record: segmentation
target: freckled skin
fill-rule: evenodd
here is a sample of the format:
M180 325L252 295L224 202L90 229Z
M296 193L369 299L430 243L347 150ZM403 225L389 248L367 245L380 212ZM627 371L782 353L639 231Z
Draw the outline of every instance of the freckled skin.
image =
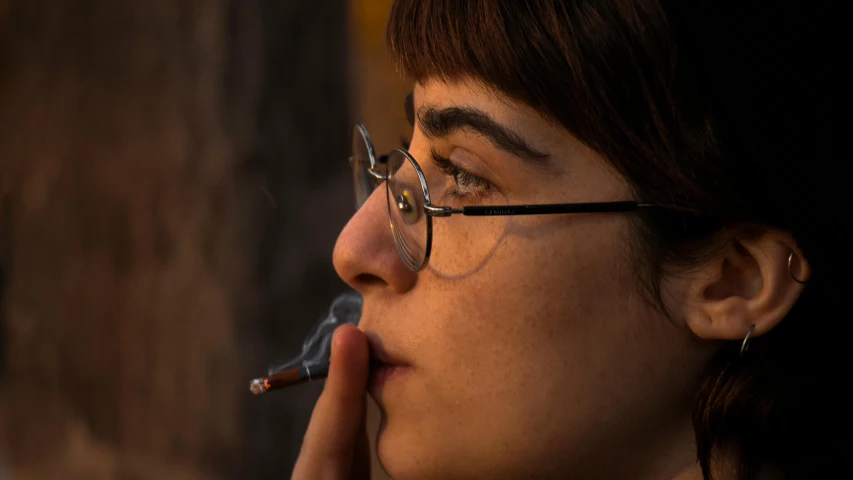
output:
M381 338L384 344L414 366L404 382L390 383L377 400L384 414L377 447L383 465L396 480L427 478L648 478L675 465L688 465L694 460L689 415L694 377L711 353L677 320L673 323L645 303L628 252L630 214L594 214L520 217L497 220L502 235L490 244L470 218L436 219L433 257L426 269L415 274L400 262L389 227L384 188L377 190L342 231L333 256L339 276L364 295L364 310L360 328ZM466 162L500 186L493 203L526 204L632 200L628 185L598 155L533 111L467 81L446 84L433 82L415 87L415 108L473 105L551 155L557 169L552 175L524 165L477 136L463 131L441 139L427 139L416 125L409 150L432 183L444 181L428 158L430 147ZM474 256L479 268L469 268Z

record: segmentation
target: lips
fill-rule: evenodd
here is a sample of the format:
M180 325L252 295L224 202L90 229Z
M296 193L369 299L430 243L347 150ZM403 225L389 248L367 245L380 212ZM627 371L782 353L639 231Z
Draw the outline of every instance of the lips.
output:
M368 389L372 396L378 401L387 385L391 383L399 383L412 369L411 365L397 355L388 351L379 337L369 332L367 335L370 352L370 376L368 385Z
M376 334L372 332L366 332L366 333L370 354L371 365L376 364L380 364L398 366L407 366L409 363L393 352L389 352L381 338Z

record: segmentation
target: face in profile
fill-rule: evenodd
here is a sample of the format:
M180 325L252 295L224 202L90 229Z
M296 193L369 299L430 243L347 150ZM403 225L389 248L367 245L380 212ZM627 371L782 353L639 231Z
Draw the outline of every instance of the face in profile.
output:
M361 328L385 361L407 366L369 390L383 413L377 443L379 459L393 478L511 478L563 474L602 476L629 473L638 463L632 461L692 440L689 418L695 377L712 352L700 346L687 327L655 310L643 295L632 255L633 217L628 213L472 217L460 215L433 219L431 254L424 268L417 272L403 264L390 226L385 187L376 189L340 234L333 258L339 276L365 297ZM408 151L420 167L433 205L456 207L484 205L526 205L634 200L629 184L606 161L567 132L532 109L464 77L449 83L432 81L416 84L413 93L413 131ZM415 191L418 181L413 168L401 169L397 177ZM416 247L422 237L415 233L411 242Z

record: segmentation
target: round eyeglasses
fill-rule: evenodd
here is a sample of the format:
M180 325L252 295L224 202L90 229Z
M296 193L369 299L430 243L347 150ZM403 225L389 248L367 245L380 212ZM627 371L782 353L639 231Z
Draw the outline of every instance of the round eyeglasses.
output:
M404 264L413 271L421 271L429 263L433 242L433 217L448 217L458 214L469 217L479 217L482 222L457 226L453 240L448 240L446 251L454 253L455 260L446 259L441 266L449 266L460 259L480 258L484 260L508 226L507 217L527 215L626 212L654 205L629 201L557 204L468 206L455 207L433 205L424 172L414 158L406 150L396 149L387 154L377 157L367 130L363 125L357 124L353 131L352 155L349 160L353 173L357 210L365 203L374 190L384 182L390 225L398 253Z

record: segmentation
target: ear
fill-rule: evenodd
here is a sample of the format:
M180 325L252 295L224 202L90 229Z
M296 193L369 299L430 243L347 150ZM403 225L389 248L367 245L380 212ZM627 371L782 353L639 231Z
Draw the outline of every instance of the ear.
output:
M810 268L792 236L788 233L764 229L749 229L733 233L726 245L718 254L707 260L697 268L673 280L678 285L668 285L688 300L680 308L688 327L700 338L711 340L740 340L754 327L753 337L765 334L777 325L789 312L805 287L800 281L810 277Z

